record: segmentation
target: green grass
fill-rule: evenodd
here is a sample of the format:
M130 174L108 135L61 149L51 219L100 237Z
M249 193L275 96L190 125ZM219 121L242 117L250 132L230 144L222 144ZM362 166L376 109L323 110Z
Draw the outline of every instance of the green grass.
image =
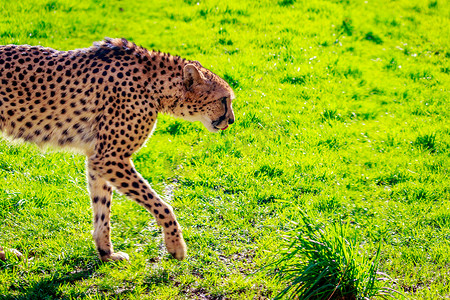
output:
M447 1L398 0L354 1L343 0L221 1L67 1L11 1L1 0L0 44L39 44L63 50L86 47L105 37L124 37L143 46L197 60L226 79L235 90L236 123L224 132L212 135L200 125L160 115L155 134L134 158L136 167L157 191L169 199L184 230L190 256L183 262L172 260L164 249L159 228L142 208L120 195L113 195L112 238L116 250L130 253L130 263L99 263L91 237L91 214L84 176L84 158L77 154L51 151L0 140L0 245L18 249L30 259L0 265L0 299L114 298L123 299L262 299L274 297L288 285L260 271L284 245L283 236L296 230L302 216L298 208L317 216L317 222L343 222L362 242L362 253L373 253L381 243L378 269L394 279L388 286L414 299L437 299L450 297L450 96L450 6Z

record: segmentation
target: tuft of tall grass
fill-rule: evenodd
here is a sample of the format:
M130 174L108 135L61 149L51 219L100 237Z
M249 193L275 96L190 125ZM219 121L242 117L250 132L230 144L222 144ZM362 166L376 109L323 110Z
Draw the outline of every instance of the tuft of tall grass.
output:
M417 137L413 144L420 149L431 152L431 153L435 153L437 150L436 136L433 132L432 134L428 134L422 135Z
M385 299L393 297L394 290L383 286L383 282L388 276L383 273L378 272L380 245L373 255L362 253L360 238L347 239L349 227L341 224L332 224L326 228L323 224L315 224L305 212L301 211L304 226L286 238L287 247L280 251L266 268L280 281L287 283L287 287L278 294L274 299L341 299L372 299L377 297Z

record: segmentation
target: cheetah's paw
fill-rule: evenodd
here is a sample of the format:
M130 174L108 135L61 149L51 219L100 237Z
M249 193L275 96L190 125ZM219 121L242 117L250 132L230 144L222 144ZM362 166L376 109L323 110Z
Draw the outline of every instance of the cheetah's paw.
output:
M6 253L8 252L14 256L18 259L22 259L23 258L23 254L17 250L15 249L3 249L1 246L0 248L0 260L5 261L7 260L7 255Z
M187 253L187 249L186 244L181 233L180 232L177 236L173 236L168 234L164 234L165 242L166 247L169 253L175 258L179 260L182 260L186 257Z
M129 256L127 253L121 252L115 252L110 255L105 256L100 259L105 262L110 261L129 261Z

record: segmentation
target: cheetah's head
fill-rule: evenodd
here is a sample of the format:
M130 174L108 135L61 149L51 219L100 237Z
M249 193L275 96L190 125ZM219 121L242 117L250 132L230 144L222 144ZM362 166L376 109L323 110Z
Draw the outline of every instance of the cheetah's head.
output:
M184 119L191 121L201 121L206 128L211 132L215 132L226 129L228 125L234 123L235 118L232 106L232 101L235 97L232 89L224 80L215 74L201 66L198 62L194 61L189 63L184 66L183 75L183 80L185 89L183 105L180 108Z

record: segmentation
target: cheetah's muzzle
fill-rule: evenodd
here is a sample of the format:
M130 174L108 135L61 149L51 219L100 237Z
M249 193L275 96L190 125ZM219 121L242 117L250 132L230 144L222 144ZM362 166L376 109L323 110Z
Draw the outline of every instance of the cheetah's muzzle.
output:
M229 118L228 114L228 110L229 111L226 97L225 97L221 99L221 101L225 110L223 115L218 118L217 120L212 122L212 125L214 129L219 130L219 129L224 130L228 128L228 125L230 125L234 123L234 117L233 112ZM220 124L227 119L228 118L227 122L225 123L225 127L220 127ZM231 103L230 105L230 110L231 108Z

